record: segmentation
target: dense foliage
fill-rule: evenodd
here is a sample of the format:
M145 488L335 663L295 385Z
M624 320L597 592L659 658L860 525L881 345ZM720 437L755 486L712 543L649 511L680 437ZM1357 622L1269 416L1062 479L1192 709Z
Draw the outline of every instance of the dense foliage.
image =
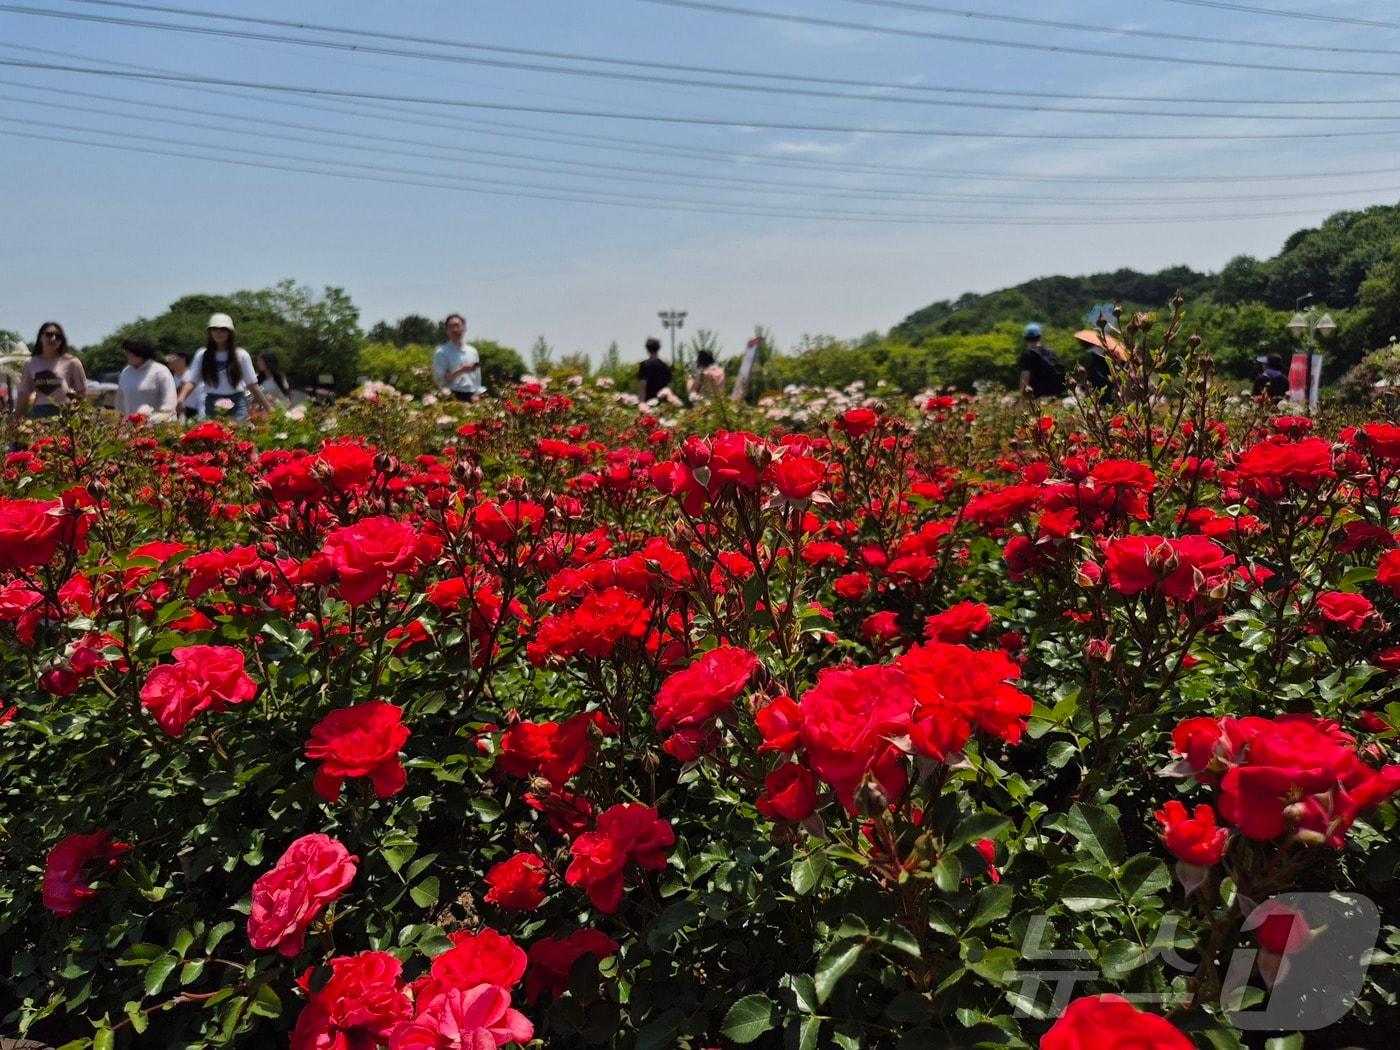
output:
M1383 909L1378 947L1355 1005L1313 1045L1373 1045L1397 1024L1395 734L1400 604L1400 426L1322 426L1219 397L1181 319L1126 319L1119 401L1032 413L988 399L942 396L880 402L841 392L648 416L608 389L528 386L480 406L419 405L385 392L251 430L119 428L80 411L40 430L6 460L0 511L0 652L9 685L0 733L0 948L4 1026L65 1046L431 1047L566 1046L1244 1047L1225 1007L1281 995L1341 933L1271 901L1284 890L1354 890ZM1085 970L1068 1009L1026 971ZM1259 952L1248 984L1229 996L1226 963L1236 946ZM1151 380L1171 368L1180 398L1160 400ZM1057 968L1036 951L1054 948L1079 960Z

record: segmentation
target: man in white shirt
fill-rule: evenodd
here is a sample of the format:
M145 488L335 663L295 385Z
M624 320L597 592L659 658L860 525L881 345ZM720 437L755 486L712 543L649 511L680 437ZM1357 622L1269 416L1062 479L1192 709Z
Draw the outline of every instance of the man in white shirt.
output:
M444 324L448 340L435 351L432 366L435 383L459 401L467 402L474 401L483 391L479 353L475 347L463 342L466 331L466 324L462 315L454 313L448 316Z

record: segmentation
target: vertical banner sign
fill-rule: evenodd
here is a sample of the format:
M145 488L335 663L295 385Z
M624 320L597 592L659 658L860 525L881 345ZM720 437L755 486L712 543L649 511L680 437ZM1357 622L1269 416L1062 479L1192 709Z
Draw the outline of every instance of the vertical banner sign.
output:
M731 395L731 401L740 402L744 400L751 375L761 341L758 337L747 342Z
M1288 375L1289 383L1289 400L1295 403L1302 404L1305 399L1307 376L1307 354L1293 354L1291 361Z
M1323 360L1322 354L1315 354L1312 358L1312 371L1309 404L1311 413L1315 414L1317 409Z

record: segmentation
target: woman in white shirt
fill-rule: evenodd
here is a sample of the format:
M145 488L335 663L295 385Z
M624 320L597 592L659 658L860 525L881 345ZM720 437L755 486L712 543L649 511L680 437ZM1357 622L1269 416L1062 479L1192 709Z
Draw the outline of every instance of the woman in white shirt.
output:
M270 410L269 401L258 386L253 362L247 351L236 346L234 324L228 314L216 313L210 317L207 328L207 340L205 348L197 352L191 365L190 374L179 389L178 396L183 400L193 391L195 379L202 381L205 390L204 415L213 417L218 401L227 400L232 404L232 416L237 421L247 421L250 397L264 410Z
M167 364L177 384L177 388L185 383L187 379L194 384L193 391L179 402L179 416L183 419L198 419L204 416L204 399L205 391L203 385L191 371L190 367L194 355L187 350L171 350L167 357Z
M157 349L148 339L132 338L124 341L123 346L127 362L119 377L115 403L117 411L121 416L143 415L154 421L166 421L174 418L177 405L175 380L167 366L153 359Z

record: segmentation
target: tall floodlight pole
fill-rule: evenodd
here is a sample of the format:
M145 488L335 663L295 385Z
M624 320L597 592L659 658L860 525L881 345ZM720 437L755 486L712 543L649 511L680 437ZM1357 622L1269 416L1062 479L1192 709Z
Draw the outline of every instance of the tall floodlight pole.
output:
M675 342L676 330L682 327L688 311L672 310L659 311L658 315L663 325L670 332L670 353L671 363L674 368L676 361Z
M1315 308L1309 308L1306 313L1301 310L1302 304L1312 297L1311 293L1297 299L1295 303L1295 314L1287 326L1288 331L1305 341L1306 367L1304 390L1304 405L1306 410L1311 411L1314 407L1317 392L1314 388L1313 378L1316 337L1329 335L1337 329L1337 325L1328 314L1323 314L1319 317Z

